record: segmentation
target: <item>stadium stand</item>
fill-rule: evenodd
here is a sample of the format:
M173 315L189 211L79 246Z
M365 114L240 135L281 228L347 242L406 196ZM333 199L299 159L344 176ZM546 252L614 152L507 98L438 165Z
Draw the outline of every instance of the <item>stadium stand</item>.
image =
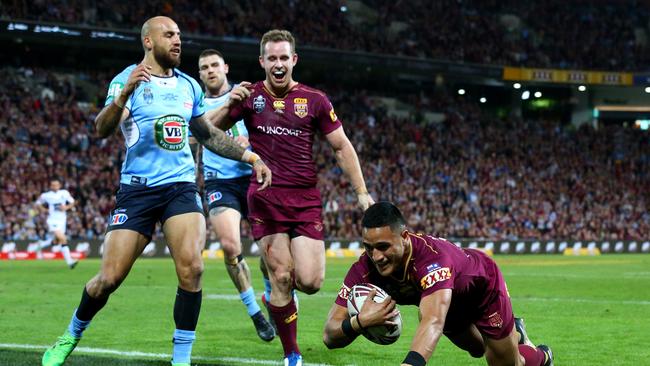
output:
M327 1L238 1L218 0L199 2L180 0L121 2L102 0L56 0L52 1L4 1L0 11L0 19L23 19L138 30L143 19L156 14L173 15L186 34L196 34L255 41L270 27L289 28L303 45L473 63L518 66L615 70L643 70L648 62L648 7L636 1L609 2L596 0L569 2L558 0L535 2L484 0L458 1L384 1L380 0L346 1L331 0Z
M650 236L650 148L647 136L619 125L605 126L596 130L588 126L577 129L554 120L497 119L482 112L479 106L460 97L442 96L434 102L411 96L408 102L446 114L443 123L420 123L415 117L401 118L388 116L384 106L364 90L334 93L332 100L360 157L369 188L376 198L398 202L413 228L451 238L516 239L547 239L570 238L581 240L645 239ZM107 86L106 73L72 75L23 67L0 69L0 167L2 171L0 203L0 232L4 240L34 239L45 234L45 221L31 206L52 176L60 176L78 202L75 212L69 215L68 230L71 238L102 238L123 155L123 144L119 135L104 141L95 137L93 121L104 91L84 92L83 83ZM320 171L319 184L323 193L326 232L330 238L353 238L359 235L359 213L350 190L341 179L334 157L325 144L317 144L316 162Z

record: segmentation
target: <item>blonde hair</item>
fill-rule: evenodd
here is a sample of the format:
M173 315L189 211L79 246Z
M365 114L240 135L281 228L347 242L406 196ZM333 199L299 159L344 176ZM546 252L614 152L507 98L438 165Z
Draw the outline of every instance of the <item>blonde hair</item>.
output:
M271 42L279 42L286 41L290 43L291 51L293 53L295 53L295 39L290 31L284 30L274 29L265 33L262 37L260 43L260 55L263 56L264 54L264 48L266 43Z

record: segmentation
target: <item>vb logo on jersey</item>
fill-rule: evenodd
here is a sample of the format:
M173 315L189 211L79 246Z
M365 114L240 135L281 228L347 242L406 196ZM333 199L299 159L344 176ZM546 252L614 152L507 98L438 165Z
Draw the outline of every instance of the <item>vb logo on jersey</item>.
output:
M182 150L185 146L187 133L187 125L183 117L176 115L167 115L156 120L154 126L155 140L158 145L164 149L174 151Z

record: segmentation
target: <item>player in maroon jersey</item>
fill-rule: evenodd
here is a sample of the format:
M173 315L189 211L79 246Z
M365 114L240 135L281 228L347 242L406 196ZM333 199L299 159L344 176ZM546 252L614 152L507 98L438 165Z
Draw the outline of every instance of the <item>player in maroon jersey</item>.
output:
M348 346L365 327L395 324L390 321L397 313L396 304L418 306L421 319L412 342L411 350L401 365L424 366L433 353L441 335L445 335L457 346L466 351L473 357L485 357L489 365L512 365L545 366L554 365L551 349L544 345L535 346L527 337L522 319L513 317L512 307L504 279L495 262L480 250L462 249L445 239L408 232L405 227L405 221L399 209L389 202L380 202L371 206L365 213L362 221L364 253L348 272L334 304L330 311L324 332L324 341L328 348L338 348ZM347 296L353 285L369 282L384 289L391 297L380 304L367 300L359 314L350 318L347 309ZM374 298L374 289L367 298Z
M261 244L272 287L269 310L274 320L284 349L286 365L302 365L302 358L297 343L297 308L291 293L293 287L310 295L320 290L325 272L325 255L321 195L316 185L317 177L312 151L315 134L322 134L334 150L339 164L357 195L359 207L365 209L374 202L367 191L357 155L345 133L331 103L323 92L294 81L292 71L298 60L293 36L287 30L271 30L262 36L259 61L266 74L265 80L254 84L242 83L232 91L229 101L209 118L222 129L227 129L236 121L243 119L249 132L249 140L253 148L265 161L273 173L273 185L265 190L259 191L260 184L252 179L248 194L249 218L254 238Z

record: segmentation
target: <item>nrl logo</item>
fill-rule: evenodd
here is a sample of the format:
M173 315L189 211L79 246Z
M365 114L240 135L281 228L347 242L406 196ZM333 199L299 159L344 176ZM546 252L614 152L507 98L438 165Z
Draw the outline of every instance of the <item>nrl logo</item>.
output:
M255 111L255 112L259 114L260 113L264 110L266 103L266 102L265 98L261 95L258 95L253 101L253 108Z

